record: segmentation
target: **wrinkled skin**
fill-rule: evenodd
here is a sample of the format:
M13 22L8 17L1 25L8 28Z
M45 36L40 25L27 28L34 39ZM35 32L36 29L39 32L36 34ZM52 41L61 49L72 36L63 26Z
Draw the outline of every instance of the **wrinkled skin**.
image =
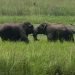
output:
M25 23L17 25L15 24L7 24L0 26L0 36L3 41L8 40L13 41L17 41L18 40L23 41L28 43L29 42L28 37L29 34L33 33L33 29L34 29L32 24L28 22L25 22Z
M38 40L37 37L38 34L42 34L47 35L48 42L49 41L55 41L59 40L60 42L67 41L73 41L74 43L74 39L72 31L65 26L61 24L56 24L58 25L53 24L51 25L47 23L42 23L42 24L38 26L38 27L34 29L34 35L33 33L34 39L34 40Z

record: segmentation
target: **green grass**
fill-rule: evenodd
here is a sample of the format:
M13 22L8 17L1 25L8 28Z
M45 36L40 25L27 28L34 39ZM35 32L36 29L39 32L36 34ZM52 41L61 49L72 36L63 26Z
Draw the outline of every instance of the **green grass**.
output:
M75 71L75 47L74 43L68 42L70 43L66 42L62 43L58 42L54 43L52 42L48 42L44 37L42 41L42 38L40 41L36 42L35 42L31 40L29 44L25 44L24 42L4 42L0 41L0 74L3 75L54 75L55 72L58 68L63 74L64 75L73 75Z
M75 0L37 0L39 1L35 0L0 0L0 15L57 15L55 16L60 15L62 15L67 16L65 15L70 15L74 16L75 14Z
M75 26L75 16L47 16L43 15L37 16L38 15L33 15L31 16L0 16L0 23L15 23L24 22L28 21L34 24L39 24L45 22L53 23L57 23L70 24L74 24Z

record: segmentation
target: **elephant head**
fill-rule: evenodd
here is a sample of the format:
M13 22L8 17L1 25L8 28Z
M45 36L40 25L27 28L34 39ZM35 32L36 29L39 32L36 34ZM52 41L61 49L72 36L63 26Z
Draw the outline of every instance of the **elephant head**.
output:
M37 33L40 34L45 34L46 32L46 28L48 24L47 23L44 23L40 24L37 28Z
M33 34L34 40L38 40L37 37L38 34L46 34L46 28L48 24L47 23L43 23L38 26L39 27L34 28L34 30Z
M23 26L23 28L26 32L27 35L33 33L34 28L32 24L29 22L24 22L22 28Z

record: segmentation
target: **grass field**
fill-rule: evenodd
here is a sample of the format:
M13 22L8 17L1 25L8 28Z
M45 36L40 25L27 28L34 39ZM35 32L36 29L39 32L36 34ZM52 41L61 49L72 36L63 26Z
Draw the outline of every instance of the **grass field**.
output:
M59 16L57 15L62 15L67 16L65 15L70 16L68 15L74 16L75 14L75 0L37 0L39 1L35 0L0 0L0 15L54 15Z
M34 15L30 16L0 16L0 24L3 23L17 23L21 22L19 23L28 21L35 25L35 24L39 24L44 22L53 23L57 23L70 24L74 24L75 26L75 16L51 16L41 15L37 16L39 15Z
M31 39L29 44L25 44L24 42L4 42L0 41L0 74L3 75L56 75L55 72L59 73L63 73L63 75L74 75L75 71L75 43L67 42L62 43L58 42L54 43L55 42L48 42L45 37L42 37L40 40L40 41L35 42Z
M37 37L41 40L39 41L34 42L36 41L34 41L32 36L29 36L30 43L28 44L27 44L23 42L13 42L7 41L3 42L0 38L0 75L74 75L75 73L75 43L69 42L60 43L59 41L55 43L53 42L48 42L46 38L46 36L41 35L43 36L39 36ZM0 19L0 23L7 23L5 22L10 23L8 22L12 23L12 22L16 23L20 22L29 21L35 26L35 24L38 24L44 22L62 23L65 24L75 24L75 17L73 16L1 16Z

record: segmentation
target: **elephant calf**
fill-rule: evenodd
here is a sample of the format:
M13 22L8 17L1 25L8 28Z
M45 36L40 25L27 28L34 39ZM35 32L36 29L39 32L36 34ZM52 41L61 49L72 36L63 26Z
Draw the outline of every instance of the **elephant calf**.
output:
M29 42L28 37L29 34L33 33L33 29L34 29L32 24L30 22L26 22L18 25L14 24L5 24L0 26L0 36L2 40L18 41L17 40L28 42L27 43Z
M41 24L36 28L34 30L34 35L33 33L34 40L38 40L37 37L38 34L43 34L47 35L47 39L50 41L55 41L60 40L60 42L63 42L63 40L68 41L74 41L74 39L72 31L65 26L61 24L56 24L58 25L54 24L51 25L47 23L43 23Z

